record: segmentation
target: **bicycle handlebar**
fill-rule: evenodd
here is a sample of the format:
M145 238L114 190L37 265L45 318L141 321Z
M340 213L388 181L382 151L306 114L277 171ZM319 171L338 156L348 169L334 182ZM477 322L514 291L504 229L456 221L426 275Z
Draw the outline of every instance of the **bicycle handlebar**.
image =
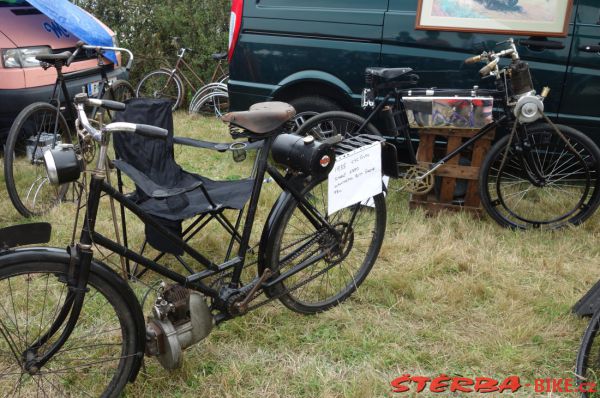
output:
M132 52L128 49L119 47L99 46L88 45L81 41L77 42L77 48L75 52L72 57L74 57L82 47L83 49L96 50L97 52L108 51L115 51L124 52L128 54L128 61L125 67L127 72L131 70L134 60L134 56Z
M519 60L519 54L514 43L514 40L511 38L504 42L502 42L511 44L509 48L496 53L494 52L489 52L485 51L479 55L468 58L464 61L467 64L472 64L483 61L488 62L484 67L480 69L479 73L483 76L487 76L498 67L499 62L502 57L510 56L514 61Z
M85 110L85 105L93 106L97 106L113 110L124 110L126 105L118 102L107 100L91 99L84 93L80 93L75 96L74 100L77 110L79 122L86 132L97 142L102 142L103 132L125 132L134 133L151 138L167 138L169 133L168 130L159 127L148 125L123 122L117 122L111 123L103 127L101 131L94 128L90 123Z

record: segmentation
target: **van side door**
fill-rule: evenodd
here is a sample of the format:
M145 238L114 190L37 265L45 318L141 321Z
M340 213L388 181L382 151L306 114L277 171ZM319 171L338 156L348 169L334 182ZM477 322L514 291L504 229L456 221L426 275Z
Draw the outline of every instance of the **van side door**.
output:
M294 96L306 95L305 91L311 87L326 95L329 87L334 89L344 86L344 94L355 99L357 105L364 82L364 71L366 67L380 64L381 38L384 14L388 6L388 0L268 0L245 0L244 4L242 29L230 68L229 90L234 93L231 103L235 109L242 109L254 102L280 96L282 91Z
M596 0L580 0L575 11L576 15L574 37L571 50L571 55L568 70L567 80L563 91L559 117L561 122L583 130L593 138L600 145L600 54L585 51L585 46L596 46L600 44L600 3Z

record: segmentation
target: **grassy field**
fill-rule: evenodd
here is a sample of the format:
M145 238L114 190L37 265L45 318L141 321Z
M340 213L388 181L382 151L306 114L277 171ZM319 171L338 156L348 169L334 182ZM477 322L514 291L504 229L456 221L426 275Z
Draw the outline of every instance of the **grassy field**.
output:
M522 385L540 377L573 377L572 370L580 338L587 322L570 314L571 305L600 277L600 215L596 215L581 227L552 232L518 232L502 229L487 218L476 220L465 214L445 214L428 218L422 211L409 211L407 194L392 191L397 185L392 181L388 204L387 233L379 259L361 289L342 305L320 315L307 317L290 312L277 302L219 326L206 340L187 351L183 368L174 372L164 371L153 358L146 361L146 369L127 390L127 396L195 397L393 397L390 381L405 373L433 377L443 374L469 377L486 376L502 379L511 375L521 376ZM199 150L177 150L177 157L184 168L214 177L236 178L247 174L251 162L233 163L229 155ZM192 118L182 113L176 115L176 134L215 140L229 140L226 127L218 121ZM66 203L46 217L54 226L52 245L62 247L69 243L74 213L74 207ZM10 203L0 173L0 227L23 222ZM271 205L279 193L274 183L266 185L254 232L257 238ZM214 255L216 260L222 248L222 235L215 230L195 242L197 247ZM109 232L112 224L107 205L102 208L99 228ZM143 238L141 225L131 223L130 236L138 245ZM523 388L516 396L534 396L532 388ZM422 393L397 396L428 396L441 394ZM117 258L107 259L117 268ZM143 285L133 288L143 295Z

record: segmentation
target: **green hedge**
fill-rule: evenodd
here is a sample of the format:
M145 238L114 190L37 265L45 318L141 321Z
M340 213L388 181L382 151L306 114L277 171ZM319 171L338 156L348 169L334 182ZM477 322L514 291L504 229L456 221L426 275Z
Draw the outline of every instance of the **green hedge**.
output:
M158 67L162 60L175 58L177 50L171 42L171 37L180 37L183 45L194 49L194 53L185 58L194 65L194 70L204 78L209 78L215 66L210 54L227 50L230 1L224 0L71 0L76 4L90 12L116 32L120 46L131 49L136 58L131 78L135 82L144 74Z

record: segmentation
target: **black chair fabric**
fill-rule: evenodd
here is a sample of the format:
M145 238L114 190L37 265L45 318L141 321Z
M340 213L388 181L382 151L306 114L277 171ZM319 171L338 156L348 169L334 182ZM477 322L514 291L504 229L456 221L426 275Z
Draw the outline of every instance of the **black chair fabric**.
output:
M234 181L215 181L193 173L186 172L175 162L173 146L173 120L170 101L160 99L134 98L127 101L126 110L116 114L114 121L153 125L167 129L170 133L166 139L150 138L131 133L116 133L112 136L117 159L113 161L116 167L131 178L136 185L135 201L145 211L171 230L181 234L181 221L206 212L217 212L225 208L241 210L251 195L253 179L245 179ZM154 247L163 251L180 253L180 248L165 249L164 238L151 228L146 228L148 242ZM200 163L202 151L198 157ZM211 200L206 196L203 187ZM212 206L211 201L217 206Z

